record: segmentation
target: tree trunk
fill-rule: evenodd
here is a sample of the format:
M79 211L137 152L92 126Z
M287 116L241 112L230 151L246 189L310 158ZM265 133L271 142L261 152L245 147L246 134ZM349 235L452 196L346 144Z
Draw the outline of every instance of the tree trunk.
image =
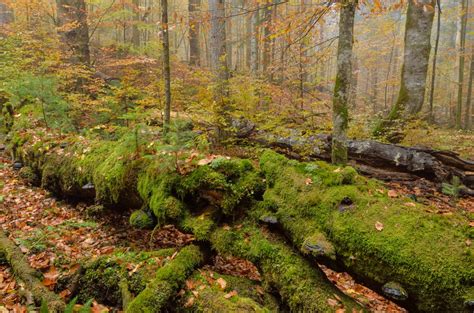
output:
M459 57L458 78L458 90L456 112L456 116L455 125L457 129L461 128L463 93L464 78L465 56L465 47L467 28L468 4L468 0L461 0L462 8L461 6L460 35Z
M228 87L229 71L227 63L226 38L225 5L224 0L209 0L209 9L211 13L210 48L211 60L211 65L215 80L214 92L215 110L217 125L217 139L219 142L225 139L229 124L228 123L229 118L228 117L229 110L228 103Z
M139 47L140 45L140 36L139 23L141 22L140 11L140 0L133 0L134 21L132 29L132 43L135 47Z
M87 19L87 12L84 0L56 0L58 16L58 26L62 28L59 32L64 42L72 52L74 60L85 65L90 65L89 33Z
M435 44L433 60L432 67L432 73L430 93L429 104L429 121L432 123L434 119L433 113L434 93L436 77L437 61L438 50L439 44L441 24L441 12L442 14L440 0L437 0L437 28Z
M421 111L425 96L427 75L431 45L431 33L434 15L435 0L409 0L408 5L407 18L405 28L405 47L400 89L397 101L393 107L386 120L382 121L377 126L374 131L374 135L379 136L381 135L386 136L389 141L398 142L404 137L400 131L389 135L389 130L394 127L395 121L399 120L403 121L414 116Z
M258 67L259 59L259 38L258 40L259 34L258 28L259 22L259 11L258 9L252 13L251 23L252 27L252 30L250 46L250 64L251 72L253 75L257 75L258 70L259 66Z
M200 42L199 44L200 27L199 12L201 3L200 0L189 0L188 6L189 16L189 36L190 58L190 66L200 66Z
M161 21L162 27L162 34L163 56L163 71L164 81L165 99L164 122L164 133L168 132L170 122L171 102L171 86L170 63L170 54L169 35L168 12L168 0L161 0L162 17Z
M271 36L271 30L273 10L273 0L266 1L266 6L264 9L264 28L263 49L262 66L263 74L266 75L268 74L268 69L270 65L271 61L271 45L272 41Z
M352 58L354 23L355 11L357 4L357 0L351 0L349 1L344 1L340 11L339 37L337 63L337 74L334 92L333 107L333 128L332 151L332 162L338 164L346 164L348 159L347 140L348 114L348 99L350 91L352 72Z
M464 125L466 130L467 130L471 129L472 125L472 91L473 87L474 67L474 48L473 48L471 56L470 69L469 81L468 86L468 91L466 103L465 108L465 120Z
M6 4L0 3L0 25L5 25L10 23L14 21L14 15L12 9L7 6Z

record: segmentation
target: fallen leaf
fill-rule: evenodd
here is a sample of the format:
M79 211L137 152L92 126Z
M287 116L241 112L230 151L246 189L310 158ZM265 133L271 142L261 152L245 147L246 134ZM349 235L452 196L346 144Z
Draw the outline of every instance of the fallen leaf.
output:
M233 297L233 296L237 296L238 294L236 290L232 290L232 291L224 295L224 296L225 299L229 299Z
M227 284L227 282L221 277L222 278L218 278L216 281L216 282L223 291L226 288Z
M187 300L185 304L184 305L185 308L189 308L193 306L194 304L195 298L192 296L190 296Z
M393 190L389 190L388 192L388 196L391 198L395 198L399 196L398 195L396 191L392 189Z
M405 205L409 207L416 207L416 204L412 202L406 202Z
M311 185L313 182L311 178L306 178L305 183L307 185Z
M333 307L338 305L339 303L340 302L336 300L331 298L328 298L327 301L328 305L333 306Z
M385 228L384 227L383 223L377 221L375 224L375 226L376 230L381 231Z
M54 286L56 283L58 276L59 278L59 273L55 267L53 266L47 271L49 272L44 273L43 285L47 287Z

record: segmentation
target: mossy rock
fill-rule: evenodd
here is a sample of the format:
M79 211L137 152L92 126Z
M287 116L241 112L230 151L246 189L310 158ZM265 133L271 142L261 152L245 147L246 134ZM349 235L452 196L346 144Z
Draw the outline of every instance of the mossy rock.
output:
M39 185L41 181L38 175L37 174L31 167L27 166L26 167L22 167L19 171L19 176L30 185Z
M407 198L390 198L384 187L379 183L357 175L351 176L352 184L347 184L338 175L344 172L341 168L319 162L313 163L302 163L289 160L282 156L271 151L267 151L261 157L261 168L267 178L268 187L264 195L265 203L271 205L280 223L294 244L301 249L308 238L323 233L335 248L338 264L344 264L347 270L358 277L380 287L391 281L398 281L409 294L409 302L415 310L427 312L440 311L460 312L464 310L463 301L468 288L474 283L473 258L473 248L464 244L469 235L469 222L465 215L455 213L451 216L442 216L426 212L427 208ZM344 199L351 199L351 209L339 210ZM375 223L383 224L383 230L376 230ZM337 183L326 181L330 177L334 178Z
M146 212L142 210L137 210L131 214L129 221L131 226L135 228L142 229L152 229L156 223L151 214Z

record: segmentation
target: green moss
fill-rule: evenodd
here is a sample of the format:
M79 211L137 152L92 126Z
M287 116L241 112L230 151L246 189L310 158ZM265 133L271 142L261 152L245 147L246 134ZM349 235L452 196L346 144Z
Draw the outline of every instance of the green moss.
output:
M27 166L22 168L21 168L19 172L19 176L29 184L34 185L39 185L37 184L41 181L40 180L37 174L31 167Z
M215 223L212 218L214 212L210 211L207 211L197 216L192 216L191 213L186 213L184 217L180 222L180 226L184 231L189 232L193 234L197 240L208 240L209 236L211 232L215 227Z
M172 255L176 251L173 249L162 249L162 250L147 252L129 252L117 251L113 255L103 256L95 260L84 265L84 273L79 280L79 291L78 296L80 301L85 302L92 298L104 304L119 307L122 305L122 300L121 281L126 280L130 290L133 294L137 294L143 290L155 272L161 267L164 260ZM130 276L128 266L130 265L139 266L138 270L136 270Z
M292 311L299 312L331 312L335 309L326 301L337 296L346 309L361 309L358 305L345 296L336 288L328 282L324 274L318 269L311 265L307 261L283 244L265 236L263 231L248 224L238 229L230 230L221 229L213 233L211 240L214 248L221 254L231 254L248 259L256 264L262 272L264 279L278 290L282 299L286 302Z
M155 277L139 295L131 302L126 311L127 312L158 312L165 306L169 299L169 298L173 296L186 279L186 278L202 261L203 257L201 252L198 247L191 245L182 249L175 258L158 270Z
M397 281L408 291L411 300L416 302L417 309L421 311L463 311L463 297L467 289L474 281L472 248L466 245L468 219L464 216L456 214L450 217L439 216L427 213L424 206L412 203L410 199L393 199L388 197L384 188L377 183L357 176L353 177L354 185L346 185L334 175L337 168L325 164L326 175L321 173L322 168L320 163L298 164L272 152L266 152L261 160L261 167L270 183L264 196L265 202L277 207L275 214L296 247L302 248L306 240L322 233L333 243L338 259L346 265L350 271L364 278L382 285L390 281ZM331 184L317 178L333 176L338 180L338 184ZM375 222L383 223L384 227L382 231L375 230ZM351 204L346 206L342 204L348 199ZM308 184L308 178L312 179L312 183Z
M131 226L141 229L148 229L152 228L155 224L155 222L150 215L146 212L142 210L137 210L131 214L129 221Z

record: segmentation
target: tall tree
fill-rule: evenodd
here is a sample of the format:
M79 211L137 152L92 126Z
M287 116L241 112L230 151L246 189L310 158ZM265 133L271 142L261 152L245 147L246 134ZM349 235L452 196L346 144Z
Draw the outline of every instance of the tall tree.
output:
M467 28L467 23L468 11L467 13L468 5L468 0L461 0L460 30L459 53L458 76L458 90L456 110L455 118L455 122L456 128L460 129L461 127L463 94L464 77L465 57L465 48Z
M140 45L141 37L139 25L141 21L140 10L140 0L133 0L132 3L133 4L134 18L132 30L132 43L135 47L139 47Z
M473 82L474 76L474 47L473 47L471 55L470 70L468 86L468 92L465 107L465 115L464 128L467 130L471 129L472 125L472 112L473 114L472 101Z
M211 65L215 78L214 99L216 105L215 110L217 121L218 131L217 136L219 141L225 139L229 121L228 110L229 112L228 101L228 89L229 69L227 64L226 37L226 28L225 5L224 0L209 0L209 9L211 13L210 45Z
M266 4L264 8L264 19L263 23L264 27L263 37L263 49L262 64L262 68L264 75L266 75L271 61L271 45L272 41L271 34L272 18L274 6L274 0L267 0Z
M10 7L3 3L0 3L0 25L4 25L13 22L14 18L13 12Z
M190 61L190 65L195 66L200 66L200 47L199 43L200 27L199 13L201 1L199 0L189 0L188 5L188 9L189 17L188 21L189 35L189 41Z
M169 128L170 121L171 105L171 85L170 62L170 52L169 35L168 12L168 0L161 0L161 6L162 14L161 18L162 34L163 56L163 69L164 83L165 99L164 122L164 133L166 134Z
M394 127L394 121L399 120L404 120L415 115L421 111L425 97L426 85L431 45L431 34L434 16L435 0L409 0L406 20L404 44L405 46L400 88L398 98L386 120L382 121L376 128L374 132L375 135L386 135L390 141L398 141L402 138L402 133L392 134L388 134L390 128Z
M251 22L252 30L250 42L250 69L252 74L255 75L257 74L259 66L259 31L258 27L260 22L260 16L259 18L260 13L257 2L257 7L251 16Z
M431 86L430 90L429 107L429 114L428 118L430 122L433 122L434 118L433 113L434 95L435 83L436 79L437 61L438 52L440 35L441 31L441 13L442 13L440 0L437 0L436 4L437 6L437 16L436 35L434 53L433 57L432 70Z
M87 20L87 12L85 2L84 0L56 0L57 8L57 23L60 31L59 32L64 42L72 51L74 59L80 63L90 65L89 31Z
M346 164L348 159L347 142L347 137L349 96L351 87L352 75L352 57L354 34L354 22L357 0L345 0L341 2L341 7L339 25L339 39L337 57L337 71L333 102L333 122L332 145L332 162L336 164Z

